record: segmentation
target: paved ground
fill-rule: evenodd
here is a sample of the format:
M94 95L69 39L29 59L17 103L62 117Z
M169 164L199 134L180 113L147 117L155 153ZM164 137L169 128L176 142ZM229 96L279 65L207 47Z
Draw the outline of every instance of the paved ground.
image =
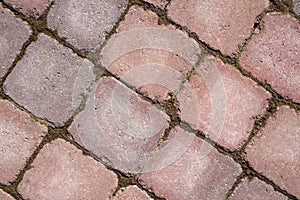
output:
M300 13L300 0L294 0L150 0L146 1L138 0L31 0L0 0L0 11L0 200L21 199L41 200L82 199L134 199L138 200L151 199L238 199L259 200L300 199Z

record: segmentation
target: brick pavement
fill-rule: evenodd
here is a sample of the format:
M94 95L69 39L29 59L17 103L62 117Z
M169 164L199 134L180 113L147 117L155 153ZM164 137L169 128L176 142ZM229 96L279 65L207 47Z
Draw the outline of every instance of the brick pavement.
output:
M108 199L171 199L300 199L300 153L299 149L300 131L300 42L300 4L298 0L212 1L146 0L116 0L86 1L36 0L32 1L0 0L0 199L32 199L93 199L97 200Z

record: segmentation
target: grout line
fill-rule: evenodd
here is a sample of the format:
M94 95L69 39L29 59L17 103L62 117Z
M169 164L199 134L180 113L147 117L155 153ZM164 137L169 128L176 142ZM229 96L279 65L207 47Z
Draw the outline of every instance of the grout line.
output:
M239 184L241 183L242 179L244 179L246 175L243 171L236 179L236 180L233 184L229 191L227 193L224 199L227 200L229 199L231 195L232 195Z

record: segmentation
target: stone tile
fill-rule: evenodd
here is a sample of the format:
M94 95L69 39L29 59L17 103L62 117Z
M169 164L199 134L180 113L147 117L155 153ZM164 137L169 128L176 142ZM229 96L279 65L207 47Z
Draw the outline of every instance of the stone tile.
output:
M263 130L258 134L247 148L246 151L245 157L256 170L272 180L282 188L299 198L300 196L300 184L299 180L300 154L299 144L300 140L300 115L293 110L286 106L281 106L276 113L276 116L268 120L267 124Z
M242 54L240 60L242 67L251 72L255 76L261 80L265 80L278 92L284 96L300 102L300 92L299 94L300 86L300 58L299 54L300 48L300 25L298 20L288 15L268 14L265 18L264 29L261 33L253 36L245 50Z
M180 112L181 119L195 125L196 128L205 132L213 139L223 146L229 149L234 150L240 147L248 137L252 129L255 120L254 117L263 114L268 104L267 99L271 97L266 91L259 87L250 79L243 76L235 69L232 66L223 64L222 61L211 56L206 56L199 65L194 74L179 93L178 98L179 104L184 101L187 106L183 110L180 106L181 114Z
M244 0L206 0L202 1L194 0L173 0L168 8L169 12L168 13L170 17L178 23L186 27L197 34L199 38L215 49L219 49L223 54L231 55L236 52L238 48L250 34L251 29L255 21L255 17L259 15L268 5L270 1L264 0L256 0L252 1Z
M241 168L232 159L217 152L217 150L210 146L208 152L205 146L208 145L198 138L194 137L194 141L185 153L177 160L171 164L157 171L142 174L140 177L139 182L146 188L154 192L157 196L169 199L189 199L193 200L204 199L223 199L230 188L241 171ZM185 133L186 137L189 133ZM202 152L206 150L206 153Z
M107 199L110 197L117 186L117 176L112 172L106 169L105 166L90 157L83 155L81 151L67 142L61 139L58 139L44 146L32 164L32 168L26 172L23 179L18 187L18 192L26 199L39 199L44 200L49 199L72 199L76 200L83 199Z
M84 0L56 0L48 15L48 26L52 29L57 30L59 35L66 38L66 40L76 47L82 50L89 51L96 47L104 41L105 37L111 30L125 9L127 0L94 0L87 2Z
M2 8L1 4L0 7L0 31L1 29L0 36L0 79L4 76L8 69L12 64L14 60L20 51L22 46L29 37L31 33L30 27L24 22L20 19L15 18L15 17L12 12L11 12L7 9Z
M21 111L9 102L4 100L0 100L0 166L0 184L7 184L15 179L20 170L25 166L27 159L31 156L38 145L41 141L43 136L47 133L47 128L36 122L31 119L29 115Z
M29 17L36 18L40 17L46 8L51 4L52 0L4 0L4 2L8 4L25 15Z
M300 16L300 0L292 0L293 7L293 11L299 16Z
M89 86L94 79L94 75L92 71L93 64L87 60L79 57L70 50L62 46L56 41L43 34L40 34L37 41L28 47L26 54L21 61L19 61L15 68L4 83L4 89L5 93L15 100L19 104L24 107L38 117L48 120L57 126L62 126L71 116L80 103Z
M7 193L0 189L0 199L3 200L14 200L14 198Z
M129 172L134 173L146 170L150 170L145 162L149 156L153 156L152 160L155 158L160 159L162 155L152 155L152 151L156 148L156 144L159 139L163 135L164 131L168 126L168 116L153 106L149 103L144 101L136 94L119 82L111 78L102 78L97 82L86 103L85 109L76 116L69 130L77 142L81 144L91 151L109 165L124 172ZM174 138L174 142L182 140L178 136ZM176 155L170 158L176 159Z
M241 183L238 186L233 193L231 197L229 197L229 200L242 200L240 199L247 200L287 200L288 198L282 194L274 190L272 186L268 185L265 183L256 178L251 179L253 180L245 179L243 179Z
M128 186L125 188L121 188L117 193L115 197L113 197L113 200L146 200L153 200L149 196L145 191L143 191L136 186Z
M158 18L156 14L150 11L146 11L139 7L134 6L129 11L124 20L120 24L117 30L118 33L112 36L106 45L102 50L100 54L101 64L118 77L153 98L165 99L169 91L176 93L185 77L197 62L199 55L203 53L196 42L186 35L170 26L161 26L157 24ZM163 75L164 79L161 78Z

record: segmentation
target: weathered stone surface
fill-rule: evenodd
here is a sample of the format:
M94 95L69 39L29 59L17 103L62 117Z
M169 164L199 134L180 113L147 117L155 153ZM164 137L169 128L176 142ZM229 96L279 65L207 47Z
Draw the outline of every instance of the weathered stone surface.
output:
M40 16L49 5L51 4L52 0L3 0L15 9L21 12L25 15L29 17L36 18L40 17Z
M171 164L157 171L142 174L140 177L139 182L146 188L154 192L157 196L169 199L189 199L193 200L204 199L223 199L230 188L241 171L241 168L230 158L219 153L212 147L207 147L208 144L198 138L194 137L194 141L186 152L177 160ZM185 136L188 137L189 133L186 133Z
M15 17L12 12L11 13L8 9L4 9L0 4L0 58L0 79L5 75L8 69L12 64L14 60L20 51L22 46L29 37L31 33L31 31L29 27L26 22L24 22L20 19L15 18Z
M35 149L41 141L43 136L47 133L47 128L36 122L31 119L29 115L21 111L9 102L4 100L0 100L0 183L7 184L15 179L20 170L24 167L27 160L33 153Z
M293 11L298 15L300 15L300 0L292 0L293 6Z
M87 2L84 0L56 0L48 15L48 24L51 29L57 30L59 35L65 38L69 42L77 48L86 51L90 51L104 41L105 37L111 30L125 9L127 0L94 0Z
M165 7L170 0L145 0L148 2L158 7L163 8Z
M114 200L147 200L153 200L149 196L145 191L143 191L136 186L127 186L126 188L122 188L118 191L116 195L113 199Z
M299 198L300 196L300 184L299 180L300 154L299 144L300 140L300 115L293 110L286 106L282 106L276 113L276 116L268 120L267 124L263 130L258 134L247 148L246 151L245 157L256 170L268 177L281 187Z
M56 41L41 33L37 41L28 47L26 54L21 61L19 61L15 68L4 83L4 87L5 93L15 100L19 104L26 108L35 115L51 122L57 126L62 126L71 116L79 105L81 100L86 93L88 88L93 81L95 77L92 71L93 64L87 60L79 57L70 50L62 46Z
M237 187L229 199L230 200L242 200L240 199L247 200L287 200L288 198L282 194L276 191L270 186L256 178L251 179L253 180L245 179L242 180L242 181Z
M264 0L257 0L253 1L243 0L205 0L201 1L195 0L173 0L168 8L169 12L168 13L171 18L180 24L187 27L190 31L196 32L200 39L207 43L215 49L221 50L224 54L231 55L236 52L238 48L250 34L251 29L255 21L255 17L259 15L268 5L270 1Z
M264 29L258 34L253 36L242 55L240 61L242 67L249 71L258 78L263 81L265 80L278 92L284 96L292 99L298 102L300 102L300 58L299 54L300 50L300 25L298 20L288 15L268 14L265 18Z
M146 170L150 170L146 162L150 156L152 160L156 158L163 158L160 154L155 155L151 152L156 148L157 142L168 126L168 116L153 106L148 102L142 100L139 96L119 82L111 78L104 77L97 82L86 103L85 109L75 117L74 121L69 129L71 133L75 138L77 142L81 144L94 153L105 162L114 167L125 172L130 172L135 173ZM174 137L175 143L179 139ZM180 135L179 140L180 143Z
M18 187L19 193L26 199L39 199L43 200L50 199L48 200L57 199L72 199L76 200L87 199L109 199L117 186L117 176L112 172L106 169L102 164L87 156L83 155L81 151L67 142L61 139L57 139L44 147L40 152L32 164L32 168L26 172L23 179Z
M259 87L251 79L244 77L235 69L232 66L223 64L220 60L208 55L199 65L194 74L179 93L178 98L179 103L184 102L189 105L186 109L180 109L181 111L180 115L183 120L195 125L199 129L210 135L210 137L226 148L234 150L240 147L248 137L252 129L255 117L263 114L268 104L267 100L271 95Z
M14 198L7 193L0 189L0 199L3 200L14 200Z

